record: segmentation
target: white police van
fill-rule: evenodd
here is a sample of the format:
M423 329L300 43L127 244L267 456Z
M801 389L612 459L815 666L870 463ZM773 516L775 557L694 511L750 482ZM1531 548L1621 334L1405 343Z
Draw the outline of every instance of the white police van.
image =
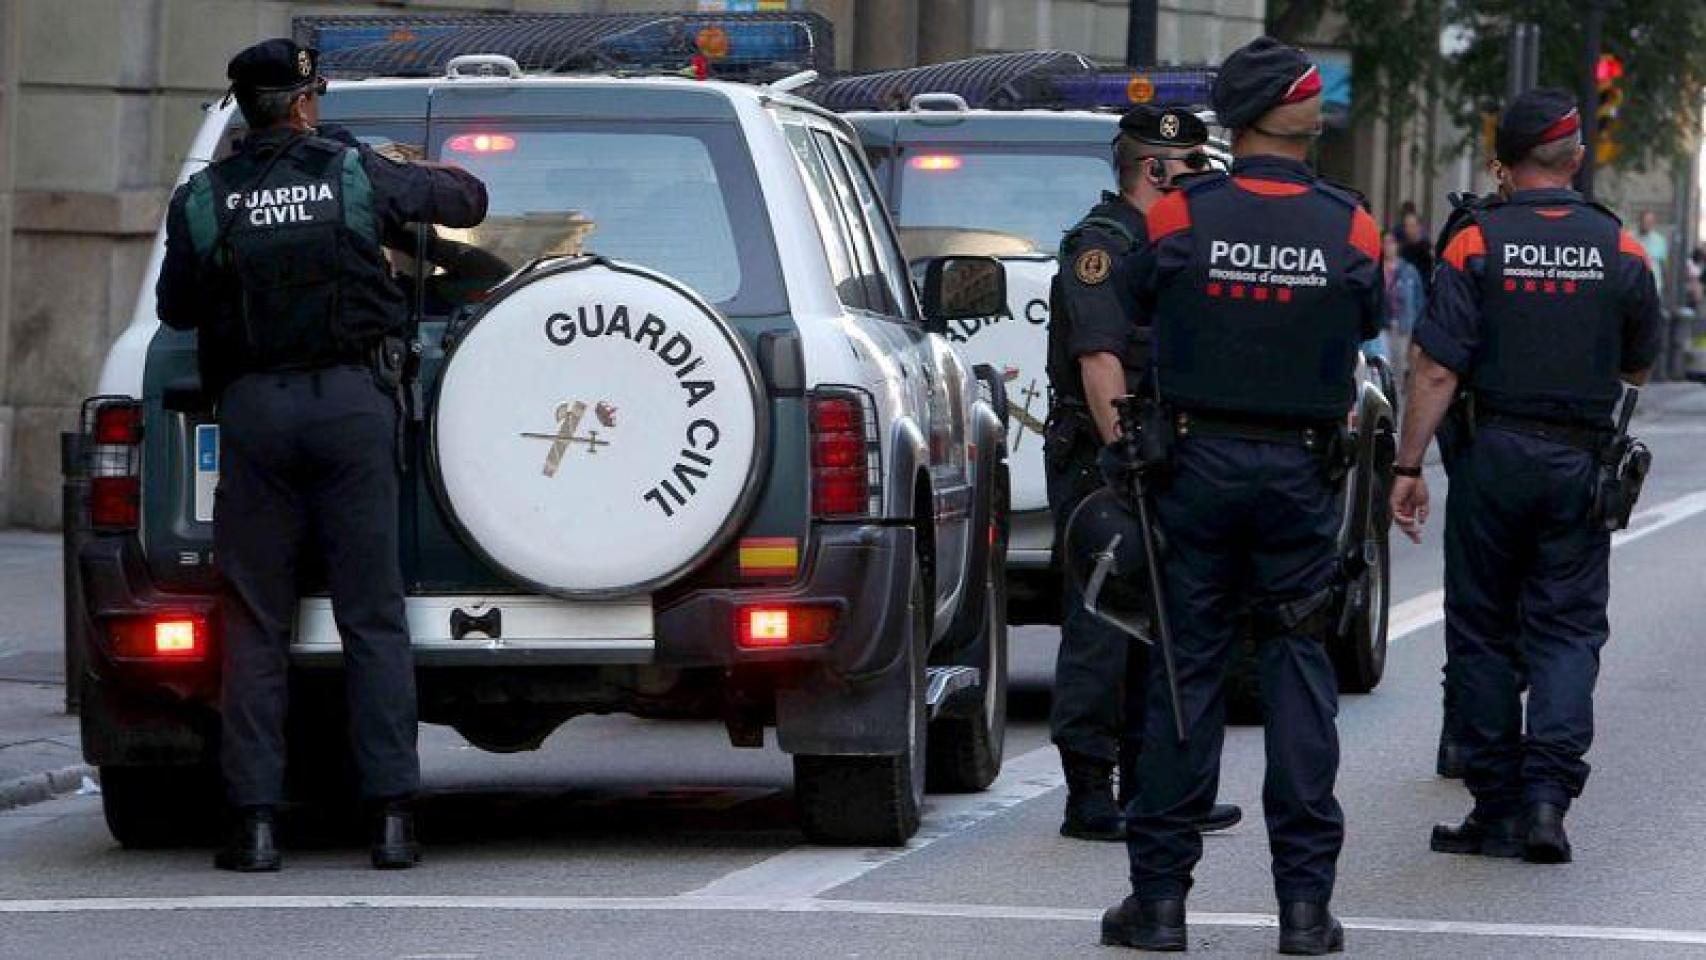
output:
M422 348L402 502L403 562L423 721L451 725L476 747L504 752L534 749L563 721L588 712L723 720L736 747L761 747L767 726L791 755L805 835L826 843L901 844L917 830L924 789L983 790L1002 765L1006 684L1006 446L999 387L950 348L942 323L995 309L1003 292L997 263L973 258L939 260L926 293L941 315L926 317L854 132L843 119L787 91L804 77L765 85L670 77L532 75L503 53L508 19L486 24L474 55L440 56L470 35L423 17L396 24L328 17L309 24L330 72L365 50L367 79L332 83L321 117L388 151L459 164L484 180L491 196L488 220L471 230L421 229L398 258ZM127 846L174 841L199 824L198 803L212 803L219 641L210 522L218 472L218 425L196 375L194 337L158 326L153 295L160 241L130 326L112 350L84 417L80 520L66 529L75 617L67 630L82 659L84 753L102 772L107 822ZM310 584L293 637L293 724L291 778L307 794L342 776L341 651L328 599ZM241 120L213 107L179 179L229 150ZM713 55L742 44L738 18L663 17ZM527 19L512 50L539 66L540 37L588 19L559 15ZM387 77L400 62L437 76ZM617 22L609 34L632 40L632 23Z

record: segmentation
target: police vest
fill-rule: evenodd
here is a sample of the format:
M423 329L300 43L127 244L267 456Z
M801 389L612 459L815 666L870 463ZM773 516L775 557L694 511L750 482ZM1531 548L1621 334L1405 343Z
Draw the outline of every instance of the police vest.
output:
M1050 285L1050 318L1048 336L1046 374L1056 397L1084 402L1085 398L1080 368L1069 352L1070 334L1075 321L1058 270ZM1140 240L1127 225L1112 217L1091 214L1066 231L1057 252L1057 262L1062 270L1069 268L1069 251L1073 243L1087 231L1093 229L1106 231L1124 240L1126 255L1136 249Z
M401 293L390 279L379 244L370 183L356 150L329 140L303 136L279 145L280 153L246 151L215 164L190 178L185 209L192 244L214 289L209 293L225 302L218 321L202 331L203 360L215 362L214 381L226 381L245 372L314 368L364 360L367 347L379 336L397 331L403 320Z
M1585 202L1493 204L1475 215L1487 247L1482 284L1483 341L1469 380L1481 408L1514 414L1603 425L1621 393L1622 295L1619 280L1620 222Z
M1357 296L1345 280L1353 250L1349 241L1356 205L1353 198L1320 184L1312 185L1304 195L1269 197L1246 192L1225 175L1199 179L1184 187L1192 246L1188 262L1157 291L1154 350L1161 397L1177 408L1260 418L1332 421L1344 417L1353 399L1356 355L1361 338L1361 315Z

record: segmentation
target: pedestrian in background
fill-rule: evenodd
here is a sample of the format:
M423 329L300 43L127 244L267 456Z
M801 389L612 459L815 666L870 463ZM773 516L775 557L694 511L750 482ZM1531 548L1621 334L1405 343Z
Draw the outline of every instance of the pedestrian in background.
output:
M1430 506L1421 460L1463 385L1471 398L1441 433L1441 451L1450 477L1445 534L1446 653L1466 782L1475 804L1461 823L1435 826L1430 843L1434 851L1557 863L1573 858L1563 818L1589 776L1584 757L1593 739L1593 692L1608 631L1610 533L1593 511L1602 452L1613 433L1612 416L1626 383L1644 383L1661 345L1660 307L1644 249L1616 220L1569 188L1584 156L1577 104L1568 91L1541 89L1517 97L1499 121L1495 145L1513 187L1508 198L1482 206L1448 239L1427 313L1419 325L1391 500L1394 519L1418 543ZM1572 264L1549 274L1534 264Z
M1656 213L1652 209L1641 211L1638 220L1638 228L1634 235L1646 253L1648 263L1658 284L1662 296L1668 263L1669 249L1668 236L1658 228Z
M1403 205L1399 223L1396 229L1399 236L1400 252L1403 258L1410 263L1424 283L1424 288L1431 283L1435 260L1432 241L1427 228L1412 202L1406 201Z
M1383 238L1383 273L1387 310L1385 326L1382 336L1385 343L1384 355L1391 366L1396 381L1402 390L1408 367L1408 352L1413 330L1425 307L1424 281L1414 265L1401 255L1401 241L1397 234L1389 231Z

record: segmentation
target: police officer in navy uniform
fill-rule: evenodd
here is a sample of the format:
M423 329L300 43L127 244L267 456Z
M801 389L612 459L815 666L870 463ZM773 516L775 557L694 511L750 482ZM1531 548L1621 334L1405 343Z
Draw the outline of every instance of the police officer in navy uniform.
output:
M1117 433L1112 399L1137 390L1149 363L1148 330L1136 326L1135 254L1147 243L1144 212L1175 187L1176 180L1207 169L1207 125L1187 110L1137 106L1123 116L1113 147L1118 193L1104 191L1099 203L1064 235L1059 254L1060 269L1051 289L1048 371L1052 401L1045 446L1049 499L1056 522L1056 544L1064 543L1064 525L1085 496L1103 485L1095 456ZM1068 575L1063 586L1062 627L1050 719L1052 738L1061 753L1068 791L1061 835L1088 840L1122 840L1125 834L1121 811L1131 792L1133 767L1141 738L1148 663L1147 652L1125 633L1085 611L1077 583ZM1231 826L1242 817L1237 807L1216 805L1200 824L1207 831ZM1120 771L1120 803L1116 804L1111 782L1117 760Z
M249 131L235 154L194 175L171 199L166 254L157 289L158 315L168 327L196 330L204 389L214 399L221 433L221 472L214 517L215 554L222 577L223 668L221 758L229 800L239 815L231 842L214 861L224 870L268 871L280 868L273 817L283 791L288 652L306 549L314 543L324 561L347 672L350 735L362 793L374 812L374 867L412 867L420 858L407 801L418 789L414 671L406 624L399 551L399 389L406 315L403 294L392 279L379 241L410 221L469 227L485 218L486 192L479 180L456 168L400 163L378 156L344 132L316 128L325 82L316 71L317 52L276 38L245 49L230 61L227 75Z
M1316 955L1343 949L1343 930L1328 910L1345 826L1334 791L1338 760L1336 679L1324 645L1342 576L1334 547L1342 510L1335 442L1352 405L1358 346L1377 332L1384 313L1379 230L1352 193L1325 183L1304 162L1321 125L1321 75L1301 52L1264 36L1229 56L1218 73L1211 97L1219 120L1231 130L1234 163L1230 174L1196 178L1148 213L1149 250L1141 267L1139 311L1153 322L1157 392L1175 432L1171 467L1155 494L1155 514L1166 544L1162 567L1186 737L1177 736L1164 671L1153 670L1130 836L1132 895L1103 917L1103 942L1175 952L1187 947L1185 901L1203 845L1194 821L1216 796L1224 732L1223 677L1237 641L1236 612L1248 609L1258 635L1256 657L1266 704L1266 774L1263 798L1272 854L1282 953Z
M1462 389L1468 398L1440 435L1450 477L1445 536L1447 677L1453 685L1466 782L1475 805L1464 821L1434 828L1433 850L1553 863L1572 859L1562 819L1589 774L1583 757L1593 739L1592 695L1607 634L1609 532L1591 513L1600 452L1613 433L1613 413L1626 383L1643 384L1660 348L1660 304L1643 249L1613 215L1569 189L1583 155L1577 104L1569 92L1542 89L1519 96L1502 116L1496 134L1497 157L1508 171L1509 197L1480 205L1446 244L1426 316L1418 326L1392 505L1399 528L1418 541L1430 498L1420 471L1425 450ZM1525 677L1529 687L1524 718L1520 689Z

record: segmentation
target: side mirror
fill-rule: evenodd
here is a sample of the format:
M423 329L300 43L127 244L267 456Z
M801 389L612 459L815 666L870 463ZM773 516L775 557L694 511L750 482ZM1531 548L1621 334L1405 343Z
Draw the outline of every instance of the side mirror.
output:
M997 258L978 256L945 256L924 260L924 276L921 293L921 305L926 318L933 324L944 324L950 321L1000 315L1006 308L1007 296L1005 267Z

